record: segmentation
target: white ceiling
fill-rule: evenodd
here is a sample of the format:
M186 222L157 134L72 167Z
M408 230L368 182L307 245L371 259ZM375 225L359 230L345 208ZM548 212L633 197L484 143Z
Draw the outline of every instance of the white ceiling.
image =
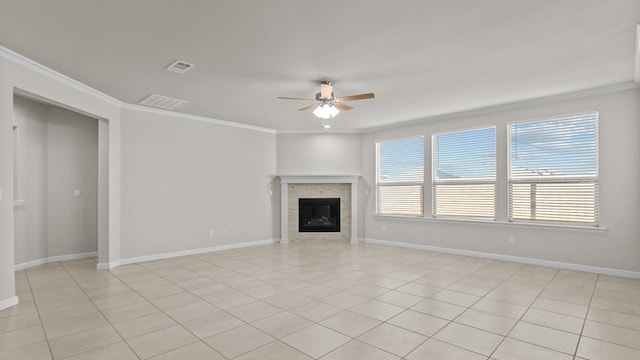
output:
M281 130L318 130L320 122L309 112L296 112L305 102L278 100L277 96L314 97L320 80L333 80L336 97L374 91L377 99L352 102L356 109L342 113L330 122L336 130L357 130L392 125L396 123L633 81L636 43L636 25L640 20L640 0L427 0L406 1L340 0L234 0L0 0L0 45L18 53L122 101L134 104L153 93L190 101L175 111ZM184 75L163 70L177 58L196 65Z

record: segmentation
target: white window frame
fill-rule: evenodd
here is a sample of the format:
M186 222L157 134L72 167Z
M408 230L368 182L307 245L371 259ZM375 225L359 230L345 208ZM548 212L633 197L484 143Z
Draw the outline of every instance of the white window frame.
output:
M508 182L507 186L508 206L508 211L507 215L509 223L536 224L562 226L576 226L593 227L598 228L600 224L600 219L599 178L599 147L600 143L599 122L599 113L595 111L577 114L556 116L547 118L514 122L507 123L506 129L507 133L507 172ZM594 114L596 123L596 138L595 151L596 173L594 177L576 176L568 176L556 177L550 176L547 178L541 177L534 180L530 179L517 180L511 178L512 153L511 148L511 126L520 124L558 120L581 116L589 116ZM594 223L555 220L513 219L513 208L512 185L517 184L570 184L568 183L578 184L582 183L587 184L592 184L595 186L594 203Z
M432 163L431 168L432 177L431 181L432 195L432 209L431 214L433 218L440 219L478 220L491 221L496 221L497 217L497 169L498 165L497 160L497 144L498 130L495 124L470 128L450 130L431 133L431 151ZM472 131L477 130L488 129L493 128L495 132L494 153L496 157L494 160L495 164L494 175L494 179L437 179L437 168L436 158L437 154L436 147L436 136L446 134ZM456 216L450 215L437 215L437 195L436 186L441 185L488 185L493 185L493 217L481 217L469 215L460 215Z
M424 218L425 209L424 196L425 189L424 162L425 136L422 134L418 135L376 140L375 145L375 200L375 214L382 216L400 216ZM414 139L416 138L422 138L423 144L423 177L422 181L407 181L385 182L381 182L380 175L380 144L386 142L396 141L410 139ZM421 187L420 210L420 214L404 214L380 212L379 186L390 187L415 186Z

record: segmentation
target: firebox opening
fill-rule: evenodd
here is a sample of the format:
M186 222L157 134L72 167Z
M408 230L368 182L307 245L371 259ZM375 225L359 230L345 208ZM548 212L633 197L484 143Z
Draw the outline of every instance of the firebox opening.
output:
M340 198L300 198L298 206L299 212L299 232L340 232Z

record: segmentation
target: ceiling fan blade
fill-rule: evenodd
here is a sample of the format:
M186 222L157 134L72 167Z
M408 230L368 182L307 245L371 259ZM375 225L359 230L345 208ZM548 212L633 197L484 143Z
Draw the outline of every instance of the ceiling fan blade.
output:
M301 108L297 110L299 111L303 111L313 109L314 109L320 104L315 103L310 105L309 105Z
M374 93L364 93L366 94L361 94L348 96L340 97L336 98L337 101L352 101L357 100L370 99L375 97Z
M298 100L313 101L314 99L305 98L289 97L276 97L279 99L294 100Z
M337 108L341 110L343 110L347 111L353 109L353 106L348 105L340 102L334 102L333 105Z
M332 90L332 86L330 82L322 82L320 85L320 90L321 98L328 99L330 99L332 96L333 91Z

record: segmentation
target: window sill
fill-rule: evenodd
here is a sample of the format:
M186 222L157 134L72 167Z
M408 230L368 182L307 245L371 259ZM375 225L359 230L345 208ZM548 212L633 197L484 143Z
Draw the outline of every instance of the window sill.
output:
M572 230L602 233L607 232L607 228L565 224L537 223L528 223L473 219L463 219L459 218L453 219L448 219L428 217L394 215L387 215L373 214L374 218L381 219L398 220L419 221L439 223L478 224L499 226L508 227L535 228L544 229Z

